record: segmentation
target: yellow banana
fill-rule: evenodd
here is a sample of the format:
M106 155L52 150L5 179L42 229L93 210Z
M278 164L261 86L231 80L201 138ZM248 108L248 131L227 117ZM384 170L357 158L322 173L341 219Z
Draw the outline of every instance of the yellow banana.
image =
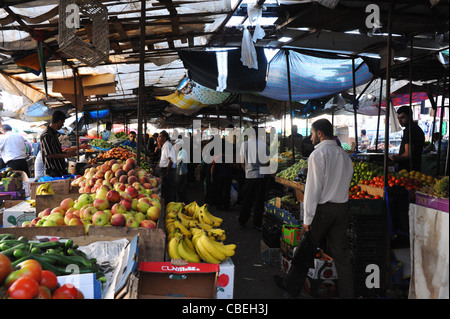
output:
M204 216L208 219L212 220L214 225L215 226L217 227L221 225L223 221L223 219L213 215L213 214L210 213L205 204L203 207L204 207L203 212Z
M214 227L214 226L209 224L203 223L198 222L196 225L198 227L205 230L213 229Z
M195 222L194 221L191 217L186 215L179 211L177 215L178 218L185 227L188 228L195 226Z
M27 200L25 201L29 203L31 207L35 207L35 203L36 205L35 200L33 200L29 199L31 200Z
M221 261L225 259L226 259L226 255L220 250L216 248L217 247L213 245L213 243L206 234L202 234L199 239L198 238L197 244L201 244L206 250L208 252L216 259Z
M216 259L215 257L211 255L207 249L203 246L203 243L199 240L201 236L196 235L198 236L195 247L198 254L202 260L208 263L219 264L221 263L221 260Z
M179 229L182 234L189 238L192 238L192 234L189 229L184 226L180 221L176 220L174 223L174 227L177 229Z
M235 244L231 244L225 245L221 243L214 241L213 240L213 245L219 250L227 257L230 257L234 255L236 246Z
M184 237L184 241L186 245L191 251L195 252L195 247L191 239L190 239L186 237Z
M178 245L181 237L175 236L169 241L168 245L168 249L169 257L172 259L180 259L181 257L178 252Z
M196 263L201 262L200 258L196 252L189 249L183 237L179 242L177 247L178 253L182 259L184 259L188 261L189 262L194 262Z

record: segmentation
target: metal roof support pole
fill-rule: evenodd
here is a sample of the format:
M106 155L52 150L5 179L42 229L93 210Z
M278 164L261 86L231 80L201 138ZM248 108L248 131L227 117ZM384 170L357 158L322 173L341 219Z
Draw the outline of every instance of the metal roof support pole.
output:
M381 110L382 98L382 94L383 80L384 79L380 78L380 92L379 99L378 112L377 123L376 142L375 148L376 152L378 151L379 135L380 124Z
M97 128L97 137L99 137L99 98L97 94L96 99L97 101L96 106L97 122L96 120Z
M389 7L388 20L388 27L387 50L386 75L386 100L385 123L384 156L384 191L386 191L388 184L388 169L389 147L389 126L390 128L389 121L390 115L391 93L390 82L391 60L391 46L392 36L391 23L391 19L392 3ZM385 202L387 197L388 196L384 196Z
M76 139L77 161L79 161L79 134L78 115L78 101L77 82L77 77L78 69L73 67L72 72L73 70L74 85L75 105L76 125Z
M355 63L355 59L356 58L352 57L352 66L353 94L353 103L354 117L355 137L355 152L358 152L358 137L357 118L357 104L358 102L356 94L356 82L355 75L356 77Z
M292 155L293 155L292 159L293 165L295 162L295 151L294 144L293 125L293 113L292 98L291 85L290 70L289 51L290 50L285 50L286 55L287 73L288 86L289 98L290 113L291 131L291 139Z
M408 138L409 144L409 149L408 153L409 157L409 167L411 172L413 165L413 161L412 157L413 151L412 146L413 148L412 138L411 125L412 127L413 115L414 113L412 107L412 80L413 58L413 42L414 36L411 36L410 60L409 77L409 108L411 113L409 117L408 126L409 134Z
M441 107L440 122L440 126L439 131L440 137L438 141L437 159L437 163L436 176L439 176L440 169L441 155L441 146L442 134L443 124L445 109L445 104L446 82L446 77L444 73L443 86L443 90Z
M137 145L137 165L140 166L141 159L141 155L142 131L142 111L145 98L145 72L144 68L145 58L145 37L146 5L146 0L141 0L141 6L140 29L140 51L139 74L139 95L137 115L138 119Z

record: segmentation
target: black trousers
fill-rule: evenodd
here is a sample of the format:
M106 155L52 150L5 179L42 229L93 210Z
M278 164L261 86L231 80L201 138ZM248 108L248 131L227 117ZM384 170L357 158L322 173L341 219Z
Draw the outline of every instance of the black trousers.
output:
M56 177L62 177L60 176L68 175L68 173L67 169L60 170L56 169L47 169L46 168L45 173L47 176Z
M318 248L323 239L326 239L327 247L327 251L334 260L338 276L339 298L349 299L353 298L353 278L351 258L351 254L349 249L347 233L349 218L348 203L326 203L317 205L316 213L310 227L311 242ZM307 276L308 268L292 265L284 281L286 289L291 295L295 296L300 293Z
M253 215L253 226L261 227L262 223L262 217L264 210L264 206L266 191L266 184L267 186L266 178L257 178L253 179L245 179L245 181L242 189L241 206L239 218L239 224L244 225L249 221L251 209L254 208Z
M213 182L213 186L215 199L215 203L218 207L219 208L229 209L230 203L230 195L232 180L231 174L227 176L221 175L215 176Z
M186 184L188 177L188 175L187 174L181 175L177 174L176 177L176 182L177 198L177 202L183 202L187 204L186 189Z
M169 169L165 168L161 168L161 195L165 202L165 206L167 203L176 201L176 169L174 168Z
M18 170L23 171L27 174L28 177L30 177L30 173L28 167L28 165L26 159L19 159L15 160L11 160L6 163L6 165L14 170Z

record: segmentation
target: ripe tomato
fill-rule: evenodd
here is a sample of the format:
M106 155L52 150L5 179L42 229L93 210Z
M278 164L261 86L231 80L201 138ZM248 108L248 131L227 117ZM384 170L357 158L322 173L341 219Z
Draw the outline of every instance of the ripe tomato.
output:
M2 254L0 254L0 286L3 281L13 270L10 259L6 256Z
M43 270L42 273L41 279L39 283L42 286L44 286L51 290L52 290L56 289L58 285L57 276L52 272L47 270Z
M55 290L53 294L53 299L84 299L83 295L76 287L71 284L64 284L64 285Z
M8 289L7 294L9 298L16 299L31 299L35 297L39 294L39 286L37 282L33 279L29 277L20 277L12 283L12 285Z
M24 277L28 277L34 279L38 284L41 279L42 268L40 264L35 260L31 259L22 262L17 265L19 269L12 272L6 277L5 282L5 286L7 287L11 286L14 282L20 278Z

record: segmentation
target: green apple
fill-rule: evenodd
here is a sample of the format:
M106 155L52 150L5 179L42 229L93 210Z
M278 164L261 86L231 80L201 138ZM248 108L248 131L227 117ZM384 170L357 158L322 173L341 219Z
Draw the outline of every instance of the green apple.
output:
M142 212L139 212L135 214L134 217L139 223L143 220L147 218L146 217Z
M57 226L56 222L52 220L47 220L41 225L44 227Z

